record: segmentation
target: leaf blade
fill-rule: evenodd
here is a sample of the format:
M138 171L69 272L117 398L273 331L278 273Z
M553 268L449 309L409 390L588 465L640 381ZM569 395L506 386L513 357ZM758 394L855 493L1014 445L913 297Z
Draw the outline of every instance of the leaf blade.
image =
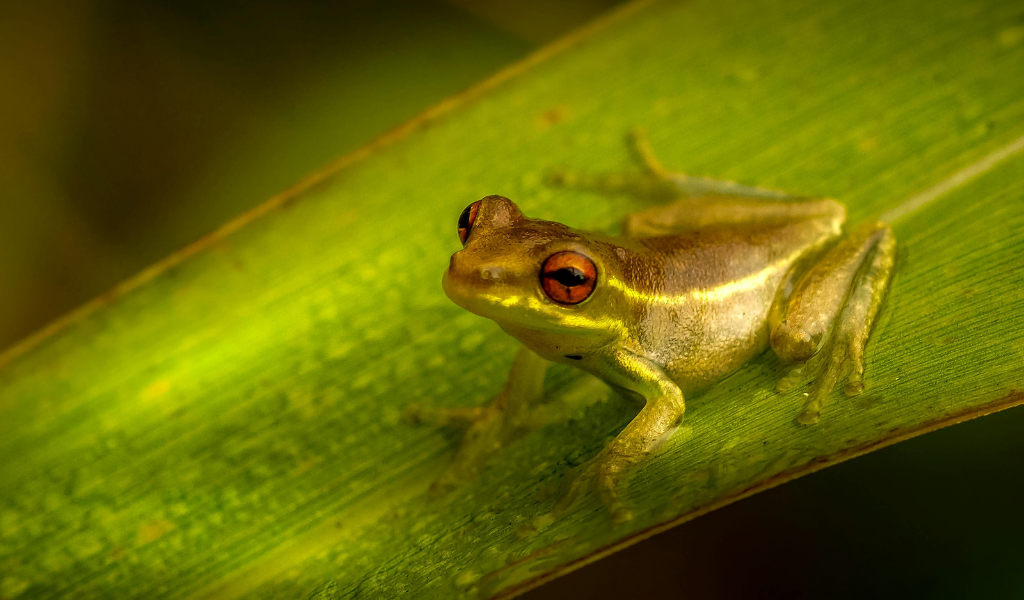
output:
M646 124L664 161L692 172L841 197L856 220L879 214L1014 140L1024 124L1023 78L1012 78L1022 48L999 46L998 27L1014 14L1011 3L990 2L974 16L917 2L817 6L793 1L761 22L768 5L644 4L578 45L542 55L361 152L160 266L9 358L0 371L0 481L5 565L39 597L74 592L81 597L296 597L319 587L340 598L370 595L509 595L694 514L890 440L1021 400L1020 291L1022 159L1012 158L896 224L897 237L907 254L868 356L868 399L827 408L821 425L808 429L793 425L800 397L770 392L777 363L767 354L689 406L687 427L633 477L630 500L641 507L637 521L616 530L595 501L533 538L519 538L517 526L546 506L536 492L597 451L631 416L630 408L611 401L582 406L607 392L592 380L565 369L556 371L550 392L580 405L578 420L533 434L513 447L466 489L433 504L424 502L425 486L446 461L453 442L437 431L409 428L398 421L404 404L477 405L498 390L516 345L492 324L462 312L443 297L436 282L449 252L457 249L453 221L468 199L497 192L515 197L529 214L604 230L641 203L543 187L544 170L560 164L595 170L628 168L623 132Z

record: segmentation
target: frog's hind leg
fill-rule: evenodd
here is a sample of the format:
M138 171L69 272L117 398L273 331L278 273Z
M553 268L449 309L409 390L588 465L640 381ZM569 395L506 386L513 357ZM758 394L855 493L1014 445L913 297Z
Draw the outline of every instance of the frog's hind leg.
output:
M835 200L821 199L764 200L740 196L714 196L695 198L683 198L671 204L633 213L626 217L623 234L629 237L651 237L675 234L714 226L733 225L769 225L790 223L800 221L816 221L822 230L822 244L839 237L846 215L845 206Z
M857 395L863 390L864 348L877 312L888 288L895 260L895 239L888 225L876 222L863 225L842 240L800 278L790 294L777 300L770 316L770 339L773 350L783 359L803 363L779 382L779 390L789 389L800 376L811 374L816 376L805 408L798 420L805 425L818 421L823 401L835 385L846 378L846 395Z
M652 208L629 215L626 220L624 234L631 237L648 237L668 235L720 225L765 225L791 223L798 221L817 221L823 228L822 243L838 237L846 217L845 205L831 199L811 198L791 195L785 192L704 177L697 177L667 171L654 154L646 137L640 129L632 133L635 152L651 176L671 182L681 194L672 204Z
M593 174L564 169L554 170L549 178L551 184L582 189L599 193L616 194L622 193L664 200L692 197L711 196L739 196L752 198L775 199L794 198L789 194L781 191L710 178L693 176L667 170L655 155L644 130L638 128L630 132L629 141L634 156L643 169L640 173L615 173Z
M678 172L672 172L665 168L655 154L644 129L638 128L630 132L630 141L634 154L645 170L649 177L668 183L676 190L676 195L685 197L728 196L768 199L795 199L796 197L786 192L762 187L746 185L731 181L690 175Z
M568 171L559 171L551 178L554 184L607 193L626 193L675 201L628 215L623 234L630 237L649 237L674 234L716 225L777 224L807 220L818 220L830 230L827 237L838 238L845 218L845 207L834 200L796 196L781 191L710 178L693 176L667 170L655 155L644 132L638 129L631 132L632 147L637 160L643 168L642 173L584 174Z

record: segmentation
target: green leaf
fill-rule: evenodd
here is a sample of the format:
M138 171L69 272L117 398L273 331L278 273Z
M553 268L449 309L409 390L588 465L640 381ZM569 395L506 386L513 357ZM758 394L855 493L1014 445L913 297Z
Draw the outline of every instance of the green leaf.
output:
M302 598L508 596L638 539L785 480L930 429L1024 402L1024 154L1024 8L1015 2L935 3L913 0L820 3L789 0L750 2L635 3L443 105L140 275L0 357L0 598ZM570 421L535 432L513 445L474 481L435 501L425 493L458 442L451 432L407 426L399 415L409 402L447 407L480 405L500 389L517 344L493 324L460 310L445 298L438 283L449 254L458 248L454 220L467 202L493 192L514 198L527 214L608 231L641 201L547 188L542 177L555 165L599 172L631 168L624 133L645 125L662 160L673 169L844 200L854 221L889 215L902 251L898 274L868 351L867 392L851 402L834 395L816 427L798 426L801 392L774 393L779 365L769 352L688 405L687 423L632 479L628 497L638 518L615 526L595 497L537 535L519 536L520 525L553 505L544 495L575 465L596 453L636 411L595 380L564 367L553 374L550 393L576 406Z

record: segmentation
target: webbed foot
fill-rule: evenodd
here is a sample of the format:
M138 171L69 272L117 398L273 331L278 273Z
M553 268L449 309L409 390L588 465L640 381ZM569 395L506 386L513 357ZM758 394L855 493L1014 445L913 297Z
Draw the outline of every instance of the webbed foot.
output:
M470 480L503 448L544 423L547 412L538 404L543 395L544 374L549 363L528 349L522 348L516 357L504 388L485 406L448 409L428 407L413 404L406 407L402 417L407 423L462 428L464 432L461 442L449 467L430 487L430 496L444 495L462 481Z
M538 516L520 531L521 535L527 535L543 529L560 518L590 492L596 492L609 513L613 521L617 523L627 522L633 519L633 513L623 500L621 494L625 472L629 465L626 460L616 460L606 449L590 460L575 469L569 474L567 484L563 489L563 493L553 509L548 513Z
M863 377L864 368L863 361L863 344L845 331L827 351L821 353L802 367L798 373L802 374L813 373L814 381L807 395L809 399L797 419L800 424L809 425L816 423L819 419L824 401L837 384L845 380L844 392L847 397L859 395L864 390ZM780 383L788 378L789 374Z
M505 414L493 403L483 407L444 409L423 407L414 404L407 407L402 416L409 424L421 424L456 427L464 430L462 440L453 460L443 474L430 485L429 493L430 497L439 497L449 492L461 482L473 479L479 471L507 442L507 436L502 434L505 427Z

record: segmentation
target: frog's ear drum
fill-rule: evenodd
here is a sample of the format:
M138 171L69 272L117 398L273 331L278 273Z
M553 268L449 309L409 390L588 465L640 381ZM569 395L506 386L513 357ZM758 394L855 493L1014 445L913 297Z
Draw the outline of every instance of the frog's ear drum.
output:
M597 271L594 262L586 256L580 253L572 251L562 251L552 255L545 260L540 272L541 285L546 295L556 303L564 305L572 305L579 304L591 295L595 288L597 280Z
M479 212L481 201L476 201L465 208L461 214L458 221L458 232L461 242L465 246Z

